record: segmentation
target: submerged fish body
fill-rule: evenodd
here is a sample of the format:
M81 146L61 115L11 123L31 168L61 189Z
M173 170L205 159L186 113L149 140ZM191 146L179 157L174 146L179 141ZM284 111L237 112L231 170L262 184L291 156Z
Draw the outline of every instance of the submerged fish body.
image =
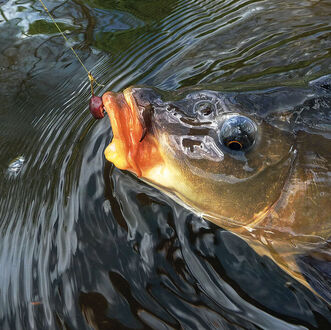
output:
M296 256L305 254L330 263L331 253L329 240L331 236L331 78L328 76L312 82L305 88L285 87L273 88L260 91L226 92L197 89L185 89L174 92L164 92L149 88L131 87L120 93L107 92L103 96L103 103L110 119L113 132L113 139L105 151L105 157L119 168L130 171L146 182L158 188L189 209L218 225L235 233L246 240L258 253L268 255L281 267L299 281L309 287L298 266ZM323 297L330 301L328 294L321 292ZM327 293L329 288L323 288Z

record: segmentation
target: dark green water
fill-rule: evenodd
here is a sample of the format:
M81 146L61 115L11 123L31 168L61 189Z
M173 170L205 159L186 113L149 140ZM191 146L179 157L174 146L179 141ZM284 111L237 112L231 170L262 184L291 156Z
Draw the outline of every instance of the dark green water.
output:
M209 329L265 328L278 329L307 328L330 328L330 307L307 289L295 282L268 259L258 256L239 238L198 218L154 189L145 185L129 174L115 169L104 160L103 151L112 137L108 120L94 121L87 110L90 91L86 74L48 18L39 1L0 1L0 288L0 329L46 329L58 328L79 329L162 328ZM233 1L143 0L75 1L46 1L47 5L88 68L105 87L96 88L98 93L110 90L118 91L132 84L144 84L171 90L190 85L231 83L235 86L301 84L330 72L331 28L331 5L329 1Z

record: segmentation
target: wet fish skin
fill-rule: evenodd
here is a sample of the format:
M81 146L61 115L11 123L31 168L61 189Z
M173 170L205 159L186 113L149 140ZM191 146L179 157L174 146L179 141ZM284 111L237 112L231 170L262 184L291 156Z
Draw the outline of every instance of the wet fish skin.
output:
M331 77L327 76L312 82L307 87L282 87L266 89L261 91L227 92L197 88L166 92L144 87L131 87L122 93L121 107L114 95L106 107L112 126L122 125L126 149L116 149L117 154L123 156L127 165L123 167L111 153L114 148L114 141L106 151L106 157L123 169L127 169L148 183L161 190L181 204L214 223L235 233L247 241L258 253L270 256L278 265L303 284L309 287L297 265L296 256L313 254L326 262L330 262L330 250L328 241L331 236L331 151L330 141L331 137ZM227 133L233 141L226 140ZM139 130L135 137L132 132ZM123 95L126 103L123 107ZM135 127L129 125L135 121ZM114 133L115 141L119 137Z

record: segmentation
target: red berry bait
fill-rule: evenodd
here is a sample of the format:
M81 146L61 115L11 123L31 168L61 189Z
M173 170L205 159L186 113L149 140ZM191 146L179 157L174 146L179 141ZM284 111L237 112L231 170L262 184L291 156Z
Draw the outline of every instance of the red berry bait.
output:
M98 119L102 119L104 116L104 108L102 100L102 98L98 96L92 96L89 103L89 109L94 118Z

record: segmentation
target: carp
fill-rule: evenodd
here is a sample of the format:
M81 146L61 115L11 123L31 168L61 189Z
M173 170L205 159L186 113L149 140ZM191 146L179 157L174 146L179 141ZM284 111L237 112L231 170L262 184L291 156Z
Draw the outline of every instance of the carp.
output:
M105 152L105 158L120 169L129 171L145 182L164 192L180 204L213 223L240 236L260 255L267 255L291 276L330 302L330 275L331 250L330 246L331 224L331 75L310 82L304 87L276 87L259 90L212 90L196 87L167 92L145 87L129 87L121 93L107 92L102 96L102 103L110 119L113 137ZM309 264L321 278L325 278L324 284L307 278L300 256L310 257Z

